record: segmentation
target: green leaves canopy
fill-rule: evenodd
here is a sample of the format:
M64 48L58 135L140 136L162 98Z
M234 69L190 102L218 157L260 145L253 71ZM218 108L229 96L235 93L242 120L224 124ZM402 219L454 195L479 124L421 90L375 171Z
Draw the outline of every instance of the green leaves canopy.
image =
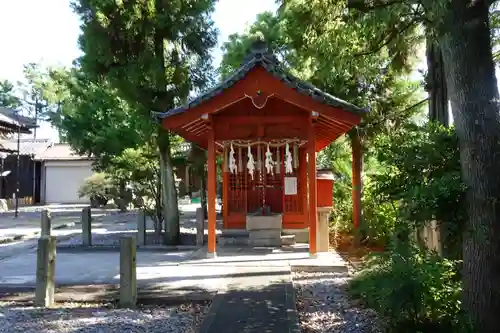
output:
M216 43L216 33L209 15L214 9L215 0L193 0L189 1L171 0L142 0L126 1L104 0L81 0L73 2L73 8L82 20L82 34L80 38L80 46L84 53L81 62L84 71L100 77L107 77L125 98L141 105L147 113L151 110L164 111L183 101L191 90L204 87L210 77L210 60L209 51Z
M124 149L136 147L149 137L152 130L149 122L145 122L144 117L140 117L131 104L119 96L116 90L106 80L96 84L76 68L64 73L60 72L55 73L54 80L58 81L59 85L66 87L67 97L61 100L57 125L69 144L81 154L92 155L97 158L97 169L106 168L113 156L119 156Z
M17 108L21 106L21 101L19 97L15 95L15 88L14 84L13 84L7 80L2 80L4 81L0 81L0 105L1 107L12 108Z

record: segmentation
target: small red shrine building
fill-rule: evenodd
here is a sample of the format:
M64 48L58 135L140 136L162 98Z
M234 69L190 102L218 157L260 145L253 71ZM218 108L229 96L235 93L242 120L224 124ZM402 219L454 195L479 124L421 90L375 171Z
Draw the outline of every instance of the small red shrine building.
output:
M240 68L218 85L182 106L157 115L165 128L200 146L208 151L208 256L215 256L216 248L216 154L224 154L223 178L223 227L229 229L245 229L246 217L251 214L281 214L283 229L298 229L309 228L309 248L311 254L316 254L318 197L316 171L316 153L358 124L365 110L332 96L285 72L274 55L267 51L263 42L257 42L253 46ZM331 192L325 195L331 198Z

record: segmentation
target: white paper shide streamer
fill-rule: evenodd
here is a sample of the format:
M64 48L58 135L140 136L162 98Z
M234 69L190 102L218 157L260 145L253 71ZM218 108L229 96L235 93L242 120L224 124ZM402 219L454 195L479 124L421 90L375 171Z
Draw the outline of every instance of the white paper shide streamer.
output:
M290 174L288 173L293 173L292 160L292 155L290 151L290 147L288 143L286 143L285 152L285 173Z
M267 150L265 154L265 167L268 174L273 174L274 163L272 159L272 154L270 150L269 143L267 146Z
M247 167L248 171L252 178L252 180L254 180L255 162L253 156L251 152L251 148L252 147L248 146L248 158Z
M234 174L238 172L238 168L236 164L235 153L234 148L232 143L231 142L229 157L229 171L233 174Z

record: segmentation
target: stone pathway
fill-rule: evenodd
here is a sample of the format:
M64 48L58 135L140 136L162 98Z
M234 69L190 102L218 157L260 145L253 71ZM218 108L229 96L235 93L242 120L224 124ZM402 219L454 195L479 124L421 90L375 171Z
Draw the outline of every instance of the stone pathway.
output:
M256 267L245 267L242 274L238 274L231 281L227 291L216 296L199 332L202 333L259 333L264 332L269 333L300 332L296 313L294 291L290 275L290 270L285 267Z

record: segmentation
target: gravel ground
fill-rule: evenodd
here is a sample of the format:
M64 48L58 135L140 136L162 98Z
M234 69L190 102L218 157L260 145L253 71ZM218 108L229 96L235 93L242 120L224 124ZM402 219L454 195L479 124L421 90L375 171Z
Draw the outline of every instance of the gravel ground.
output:
M92 244L98 246L119 246L120 239L124 236L136 235L136 212L130 212L122 214L115 214L115 216L105 216L106 222L96 219L95 222L104 222L94 228L103 228L108 229L104 232L92 232ZM192 212L187 212L181 217L180 242L183 245L196 245L196 222L195 217ZM82 239L80 234L58 242L58 245L65 246L82 246ZM163 236L158 236L152 231L148 231L147 240L147 245L159 245L163 244ZM148 219L148 228L152 228L153 222ZM206 227L205 234L205 242L208 238L208 232Z
M332 333L336 332L349 333L379 333L383 331L374 311L370 309L363 309L355 302L350 300L347 295L346 289L349 278L348 273L293 273L293 281L296 292L296 304L299 315L300 326L303 333Z
M104 304L66 303L58 304L54 309L45 309L10 303L0 302L0 332L13 333L19 332L26 333L118 333L126 332L133 333L145 332L152 333L196 333L204 316L208 310L209 304L184 304L180 306L143 306L135 310L121 309L115 309L111 306Z

